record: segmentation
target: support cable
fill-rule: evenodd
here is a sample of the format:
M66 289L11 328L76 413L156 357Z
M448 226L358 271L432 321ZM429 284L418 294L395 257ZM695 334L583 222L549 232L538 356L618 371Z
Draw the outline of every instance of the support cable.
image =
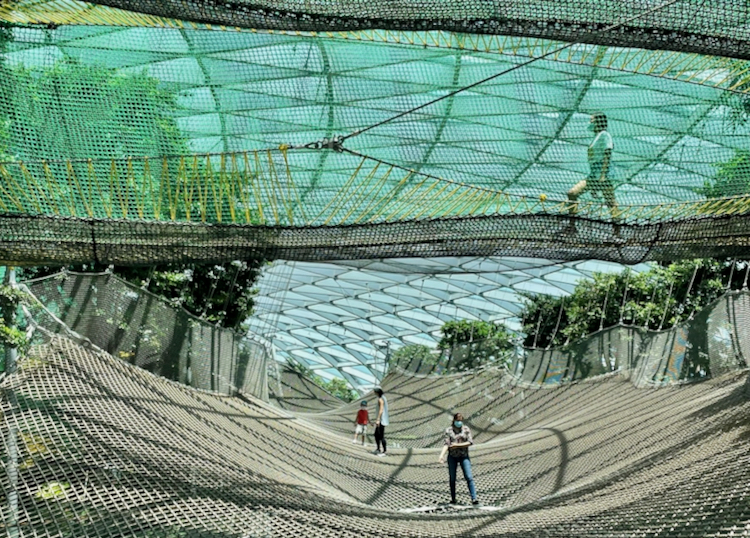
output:
M346 140L354 137L380 126L427 107L442 100L450 98L458 94L517 70L539 61L558 54L565 50L581 43L576 41L564 45L532 59L521 63L473 83L448 93L442 96L369 126L330 140L322 141L330 144L334 140L339 147ZM668 7L678 2L680 0L671 0L637 15L635 15L617 23L607 26L596 33L605 33Z
M682 307L684 308L685 305L688 300L693 285L698 271L699 266L700 265L696 264L692 277L686 292ZM696 311L696 307L694 305L693 310L687 319L692 319ZM674 326L678 325L678 317L675 318Z
M540 306L539 311L539 313L536 330L535 332L534 339L532 346L532 348L536 349L537 347L539 333L541 324L542 313L542 309Z
M600 322L599 329L600 331L603 330L603 326L606 313L606 310L608 302L609 293L612 285L612 284L611 280L607 288L600 318Z
M552 347L554 339L555 338L559 328L564 307L565 303L565 299L564 296L561 300L560 308L558 314L556 325L552 334L549 342L546 349L548 350Z
M730 273L728 279L727 286L726 284L725 290L731 290L731 284L733 276L737 261L736 258L732 260L731 264Z
M661 331L663 327L663 325L666 319L667 311L673 288L674 284L674 282L670 282L670 287L665 301L664 310L661 321L657 330Z
M630 276L631 276L631 272L629 269L626 276L625 287L623 293L623 297L621 305L620 316L618 324L623 326L624 313L624 309L628 293Z

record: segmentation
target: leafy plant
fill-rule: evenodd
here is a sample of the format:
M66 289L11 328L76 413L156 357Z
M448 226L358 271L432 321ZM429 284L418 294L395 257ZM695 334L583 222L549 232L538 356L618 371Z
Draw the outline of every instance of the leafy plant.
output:
M442 337L438 344L438 348L448 353L448 359L446 363L446 370L450 371L465 370L488 364L510 364L510 355L515 346L514 341L514 335L502 325L483 321L458 320L445 323L441 329Z
M407 369L412 365L420 364L425 365L436 365L439 360L439 355L435 353L432 349L427 346L419 344L411 344L402 347L393 352L389 359L389 366L395 365Z
M16 326L16 311L19 304L27 294L20 290L7 285L0 285L0 346L4 348L9 347L16 347L21 355L27 351L29 343L23 330ZM5 370L5 354L0 355L0 372Z
M347 381L341 378L335 377L327 381L321 380L323 379L316 375L314 381L334 396L346 402L350 402L358 398L359 394L351 388Z
M527 334L523 345L530 347L561 346L604 328L619 324L634 325L654 330L671 327L686 320L721 295L731 273L733 281L730 285L740 288L745 267L737 267L734 262L709 259L698 259L653 266L649 271L637 274L627 269L619 274L594 273L592 280L580 282L569 297L555 297L527 294L525 307L521 314L523 331Z
M740 196L750 194L750 151L744 150L735 150L733 157L728 161L717 164L717 171L713 181L706 181L703 187L697 191L708 198L714 198L736 196Z

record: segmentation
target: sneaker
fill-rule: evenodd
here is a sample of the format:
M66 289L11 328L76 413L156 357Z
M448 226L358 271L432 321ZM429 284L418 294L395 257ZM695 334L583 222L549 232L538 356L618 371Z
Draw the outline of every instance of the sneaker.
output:
M352 440L353 445L354 444L357 444L357 440L355 439L356 440Z
M477 500L479 499L474 499L471 501L472 505L478 505L481 503Z
M376 455L379 457L385 457L387 454L385 452L381 452Z
M457 500L454 498L450 500L450 504L455 504L453 505L457 504Z

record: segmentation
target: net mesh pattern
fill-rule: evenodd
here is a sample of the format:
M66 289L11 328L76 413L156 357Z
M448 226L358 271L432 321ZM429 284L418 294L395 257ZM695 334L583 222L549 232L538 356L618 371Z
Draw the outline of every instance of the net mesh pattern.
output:
M130 11L190 21L248 28L299 31L331 32L352 31L374 28L392 30L445 30L464 33L509 35L621 46L687 51L746 58L750 55L748 20L750 9L743 0L687 0L644 2L637 0L588 0L584 1L560 0L507 1L501 3L422 0L418 2L362 1L351 2L284 0L279 2L238 0L223 2L212 0L181 2L169 0L101 0L89 4L100 4Z
M446 351L437 361L428 363L417 360L395 365L394 370L402 376L415 376L411 383L418 383L421 388L411 396L411 384L397 385L396 392L402 407L394 411L393 427L389 427L389 439L397 446L408 448L440 445L443 440L435 436L436 425L430 415L422 416L411 412L411 408L420 408L426 400L445 413L435 415L444 420L450 410L458 408L466 417L484 417L474 421L487 441L515 428L516 421L525 419L531 408L522 411L526 392L579 382L598 376L617 376L625 378L635 387L645 389L694 381L701 376L729 374L748 368L748 326L750 322L750 293L744 291L727 294L683 324L663 331L648 331L630 326L617 326L597 332L576 343L553 349L524 349L516 352L508 369L509 376L500 383L506 388L499 390L491 385L497 382L497 373L445 374L445 368L450 356L467 352L459 348ZM317 418L327 428L346 434L360 404L355 402L336 411ZM559 391L548 393L549 397L564 398ZM394 392L386 382L383 389L390 393ZM370 394L371 410L376 398ZM465 394L463 403L456 392ZM455 390L448 390L453 381ZM550 402L543 405L556 406Z
M269 401L283 409L299 413L316 413L340 408L344 403L313 382L307 377L277 363L269 367L268 383Z
M71 24L41 28L26 20L3 30L0 39L0 233L0 261L34 264L61 264L95 260L105 263L145 265L171 261L217 262L250 256L312 261L407 256L531 256L566 260L594 258L629 263L699 256L748 256L745 233L750 205L747 186L748 84L746 61L723 55L573 43L503 34L487 37L443 31L280 34L236 31L172 23L157 27L130 27L127 18L86 20L94 11L64 11L62 6L21 2L0 12L0 19L15 20L30 12L70 18ZM637 22L655 26L657 15L694 28L744 36L743 3L674 2ZM593 112L605 113L614 146L605 187L591 186L572 204L568 191L592 173L588 150L595 136L586 130ZM648 7L582 4L579 22L585 26L597 15L624 22L626 13L644 14ZM574 16L574 7L557 3L533 12ZM623 41L632 35L618 27Z
M163 299L110 274L79 274L68 272L29 282L29 289L53 316L40 312L38 320L46 329L58 332L71 329L107 353L161 376L193 387L225 394L241 393L253 395L263 400L268 400L268 385L266 381L267 352L265 347L232 331L219 328L171 306Z
M309 419L294 418L253 398L242 400L214 395L163 380L111 356L86 350L65 339L56 336L21 362L19 375L2 380L4 431L17 431L20 456L18 488L20 525L26 535L61 536L159 536L171 533L187 536L574 536L735 536L747 533L749 468L746 373L730 373L702 383L642 389L624 377L612 375L552 386L531 386L497 371L474 372L450 378L391 375L385 383L393 424L422 421L434 431L430 446L436 446L453 410L472 408L466 419L476 434L477 445L471 449L475 478L485 509L415 514L403 511L447 501L447 471L437 461L437 449L389 447L389 457L379 458ZM459 482L459 501L468 499Z

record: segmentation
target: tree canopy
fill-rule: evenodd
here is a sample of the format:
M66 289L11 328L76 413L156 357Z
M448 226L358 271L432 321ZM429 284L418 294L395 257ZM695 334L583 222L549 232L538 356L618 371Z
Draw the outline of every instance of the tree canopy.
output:
M634 325L654 330L669 328L686 320L720 296L729 285L736 289L742 287L745 271L734 262L709 259L698 259L653 266L648 272L636 273L628 269L619 274L594 273L592 280L580 281L571 295L566 297L556 297L538 294L526 294L526 304L521 314L525 346L545 348L567 344L599 330L619 324Z

